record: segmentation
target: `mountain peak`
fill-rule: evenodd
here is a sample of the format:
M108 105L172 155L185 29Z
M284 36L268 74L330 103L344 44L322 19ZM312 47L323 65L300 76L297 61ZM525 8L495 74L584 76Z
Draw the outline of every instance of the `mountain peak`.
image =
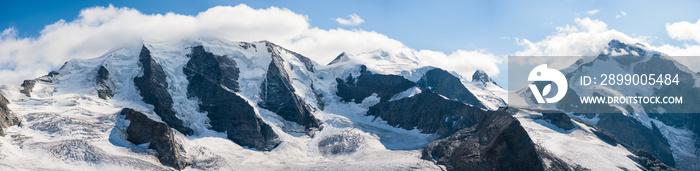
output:
M342 62L348 61L349 59L347 55L346 56L346 52L343 52L340 54L333 60L329 63L326 65L330 65Z
M476 70L472 77L472 82L478 82L482 83L486 86L487 83L492 83L492 84L497 86L500 87L500 85L499 85L488 76L487 73L482 70Z
M629 43L625 43L621 41L616 39L612 39L603 50L599 56L653 56L662 55L661 53L648 48L644 45L640 43L635 43L633 44Z

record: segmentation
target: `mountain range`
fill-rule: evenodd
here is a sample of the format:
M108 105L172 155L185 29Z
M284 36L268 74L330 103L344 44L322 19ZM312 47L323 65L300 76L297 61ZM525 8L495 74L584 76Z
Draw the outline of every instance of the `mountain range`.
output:
M693 114L666 115L652 113L668 106L632 106L611 114L588 114L572 112L578 96L596 93L572 86L565 98L555 106L530 108L508 105L508 91L502 88L483 71L476 71L470 78L437 67L424 65L412 50L391 51L382 49L359 54L340 54L329 64L320 64L300 54L268 41L250 42L235 42L212 39L198 39L175 42L141 42L117 48L98 58L68 61L59 69L39 78L27 80L20 85L1 85L0 90L0 167L4 170L264 170L596 170L695 170L699 168L698 116ZM569 79L596 70L597 65L613 63L631 73L642 73L652 64L681 75L684 85L679 89L649 89L648 94L660 94L669 91L690 92L693 99L698 99L698 88L694 85L698 75L677 62L641 45L612 40L598 57L581 60L563 71ZM523 101L533 100L528 94L520 91ZM695 107L684 110L698 111Z

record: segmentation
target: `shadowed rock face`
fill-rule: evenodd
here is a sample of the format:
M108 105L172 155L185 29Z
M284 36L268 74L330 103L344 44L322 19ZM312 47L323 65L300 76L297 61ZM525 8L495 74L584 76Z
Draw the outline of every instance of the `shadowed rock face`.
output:
M272 56L272 60L269 65L265 80L261 86L261 97L262 101L258 104L262 107L269 110L283 117L284 119L295 122L303 126L307 129L319 127L320 123L312 114L312 109L304 103L300 97L294 93L295 89L292 85L292 81L285 69L285 64L278 51L273 44L266 42L268 52L270 52ZM298 58L305 63L307 70L312 71L314 70L307 58L297 54L293 53Z
M575 128L575 127L572 122L570 117L566 114L562 112L554 111L546 111L542 113L544 119L548 121L552 124L556 126L565 130L569 130Z
M481 70L477 70L472 76L472 82L477 82L484 83L485 86L485 83L491 83L499 87L502 87L499 85L486 74L487 73Z
M19 91L24 94L28 97L31 97L31 94L32 90L36 83L36 80L24 80L22 84L21 85L22 89Z
M436 68L426 72L423 76L417 83L418 86L429 89L450 99L471 104L478 107L485 108L483 104L461 83L460 79L446 71L438 68Z
M98 96L99 97L103 99L107 99L111 98L114 94L111 88L112 84L108 81L110 76L109 71L103 66L98 67L98 72L96 78L96 84L97 88Z
M168 125L174 128L180 132L187 135L193 135L193 130L183 125L182 121L176 117L176 112L172 109L173 100L167 89L168 89L168 84L166 80L166 75L161 66L152 59L150 52L145 46L143 46L139 56L139 63L143 70L143 76L134 78L134 82L138 91L143 98L143 101L154 106L154 112Z
M628 155L627 157L631 159L640 165L639 168L643 170L664 171L677 171L677 169L668 166L659 160L652 154L649 152L645 150L630 150L635 155Z
M675 166L675 162L667 141L663 137L656 126L652 122L652 130L646 127L636 120L620 113L609 113L607 114L600 114L597 126L606 130L616 137L621 142L638 149L643 149L648 151L667 165L671 166Z
M478 124L472 127L463 129L453 135L441 140L437 140L431 143L422 150L422 159L435 161L446 166L448 170L544 170L544 163L538 155L536 146L532 141L525 130L516 119L504 110L499 110L489 114L484 115Z
M424 133L436 133L442 137L448 136L463 128L471 127L477 123L482 115L486 112L476 107L470 106L461 102L453 101L445 99L436 93L426 89L421 93L411 97L392 101L388 101L382 102L369 108L367 115L379 117L390 125L410 130L415 128L420 130Z
M148 148L155 149L157 153L159 161L163 164L179 170L184 169L187 165L183 158L180 144L175 141L173 132L169 126L163 123L152 120L142 113L125 107L120 113L120 115L124 115L126 119L130 121L130 122L127 128L127 140L137 145L140 144L149 143Z
M226 132L229 139L242 146L246 146L260 150L268 151L274 148L280 143L277 136L269 125L265 123L256 115L253 107L245 100L232 91L239 90L237 80L239 76L239 71L234 60L225 56L217 56L204 50L202 46L192 47L192 53L187 55L190 59L183 70L189 82L187 89L187 97L200 100L199 111L206 112L213 130L220 132Z
M5 129L8 127L19 124L19 120L10 110L7 106L8 103L9 105L9 101L1 94L0 95L0 136L4 136L5 134Z
M345 102L350 102L361 103L363 99L370 96L374 93L377 94L381 101L388 101L391 97L412 87L416 86L415 83L400 76L394 75L390 75L374 74L367 70L366 66L362 65L360 70L361 75L356 78L349 76L344 80L336 77L337 87L337 95Z

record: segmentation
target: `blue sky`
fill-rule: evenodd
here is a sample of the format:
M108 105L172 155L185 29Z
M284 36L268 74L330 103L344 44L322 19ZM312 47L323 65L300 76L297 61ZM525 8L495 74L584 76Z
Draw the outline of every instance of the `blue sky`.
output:
M13 27L17 30L19 37L36 37L45 25L51 24L61 19L72 21L77 17L81 9L112 4L117 7L127 7L134 8L145 14L173 12L179 14L194 15L211 7L221 5L234 6L243 3L253 8L267 8L271 6L287 8L296 13L308 16L311 27L326 29L342 28L375 31L397 40L412 48L450 52L460 49L470 50L481 49L499 56L506 56L522 50L522 46L517 44L514 38L522 38L534 41L539 41L556 32L556 27L575 24L573 19L589 17L605 22L608 27L632 36L647 36L651 44L667 44L678 46L691 42L670 39L664 24L682 21L694 22L700 18L700 1L612 1L590 0L548 1L360 1L295 1L283 0L261 1L225 1L221 0L189 1L182 0L160 1L145 1L123 0L110 2L102 1L5 1L0 7L0 23L3 29ZM357 26L342 26L333 19L340 17L344 18L351 14L358 14L365 22ZM497 82L505 82L506 77L496 77ZM586 13L597 8L598 12L593 15Z

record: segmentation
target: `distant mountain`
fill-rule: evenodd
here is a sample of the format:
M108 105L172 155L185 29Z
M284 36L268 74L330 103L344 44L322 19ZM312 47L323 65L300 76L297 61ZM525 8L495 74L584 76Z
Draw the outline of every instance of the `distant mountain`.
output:
M700 111L700 107L696 105L658 104L617 104L613 105L605 104L581 104L579 97L586 96L611 95L661 96L672 95L683 95L684 103L697 101L700 94L700 89L694 85L699 79L697 73L691 71L684 65L662 53L650 49L640 44L628 44L615 40L611 40L606 48L597 57L581 59L568 68L562 70L569 80L569 89L565 97L555 105L557 109L571 113L570 116L586 120L613 135L622 143L626 144L630 150L637 149L645 150L666 164L684 170L694 170L699 167L700 157L698 135L700 131L696 125L700 120L700 115L692 112ZM678 74L679 85L669 86L582 86L578 83L580 76L598 76L602 74L661 74ZM602 114L579 114L584 111L596 111ZM672 111L680 113L665 113L666 109L673 109Z

